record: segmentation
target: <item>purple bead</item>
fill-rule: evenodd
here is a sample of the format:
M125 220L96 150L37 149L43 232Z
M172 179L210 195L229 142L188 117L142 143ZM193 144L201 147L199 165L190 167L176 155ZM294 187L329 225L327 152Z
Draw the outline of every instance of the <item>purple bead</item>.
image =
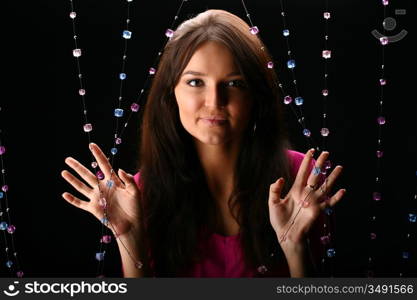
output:
M24 276L24 272L22 271L18 271L16 274L18 278L22 278Z
M385 6L387 6L389 4L389 0L382 0L382 4Z
M379 125L384 125L386 122L385 118L382 116L381 116L377 118L377 121Z
M83 96L83 95L87 94L86 93L85 89L79 89L79 95Z
M254 26L249 29L249 30L251 34L255 35L259 33L259 30L257 26Z
M140 106L140 105L136 103L132 103L131 106L132 107L130 107L133 112L137 112L139 110Z
M73 52L73 56L76 57L80 57L82 53L81 50L82 49L74 49Z
M376 156L379 158L383 157L383 151L378 150L377 152L376 150Z
M100 170L99 169L96 173L96 175L99 180L103 180L105 176L104 177L104 173Z
M330 237L327 235L320 237L320 240L323 245L326 245L330 243Z
M271 61L267 63L267 68L272 69L274 67L274 63Z
M284 99L284 104L288 104L287 105L291 103L293 101L292 97L288 95L289 96L285 96Z
M16 228L14 225L9 225L7 228L7 232L11 234L13 234L15 232Z
M0 146L0 155L2 155L6 152L6 148L4 146Z
M374 192L373 195L373 200L378 201L380 201L382 197L380 192Z
M93 168L97 168L98 165L97 162L96 163L95 161L91 163L91 165Z
M107 206L107 202L105 198L103 197L99 199L99 204L102 208L106 208Z
M322 95L324 96L328 96L329 92L327 89L323 89L322 91Z
M309 129L304 129L303 131L303 135L307 137L310 137L311 135L311 133Z
M324 163L323 167L326 169L330 169L331 167L331 161L330 160L326 160Z
M174 31L171 29L167 29L165 33L165 35L169 38L170 38L174 35Z
M115 140L115 144L119 145L120 144L122 143L122 139L120 138L116 138Z
M8 185L3 185L1 189L2 189L3 192L7 192L9 188Z
M156 73L156 69L152 67L149 69L149 73L150 75L154 75Z
M376 234L374 233L370 233L370 238L371 240L375 240L376 238Z
M386 79L380 79L379 81L381 86L387 85L385 84L387 83Z
M109 244L111 241L111 236L109 235L105 235L101 238L101 242L107 244Z
M331 15L330 12L325 12L324 11L323 16L325 19L330 19Z

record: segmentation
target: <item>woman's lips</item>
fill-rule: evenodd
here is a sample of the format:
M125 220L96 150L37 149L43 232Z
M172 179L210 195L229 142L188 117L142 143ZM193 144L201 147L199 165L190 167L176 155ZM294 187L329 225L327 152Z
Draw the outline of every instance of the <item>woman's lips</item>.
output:
M202 122L211 126L219 126L224 125L227 121L227 120L222 118L218 118L214 117L215 118L201 118Z

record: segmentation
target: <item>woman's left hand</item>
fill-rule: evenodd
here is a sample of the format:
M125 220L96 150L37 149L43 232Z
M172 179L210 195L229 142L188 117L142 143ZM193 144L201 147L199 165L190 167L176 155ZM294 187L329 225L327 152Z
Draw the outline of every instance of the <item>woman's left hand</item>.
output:
M284 185L284 179L280 178L270 186L269 201L268 200L270 222L276 233L281 246L285 253L285 248L291 249L295 249L304 245L306 235L309 231L314 222L323 210L328 206L333 206L343 197L345 190L341 189L329 198L328 194L332 187L335 181L342 171L342 167L337 165L321 186L319 186L321 169L329 155L329 152L322 152L318 159L312 171L310 172L313 153L315 149L311 149L306 154L302 162L293 185L287 195L281 199L281 192Z

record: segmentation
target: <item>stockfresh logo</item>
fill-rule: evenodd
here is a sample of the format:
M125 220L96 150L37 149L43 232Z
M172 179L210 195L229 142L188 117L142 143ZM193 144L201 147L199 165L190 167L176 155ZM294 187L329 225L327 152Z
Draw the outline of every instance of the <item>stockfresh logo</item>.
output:
M20 292L17 288L16 286L19 284L19 281L14 281L12 285L11 283L6 290L3 290L3 293L8 296L13 297L19 294Z

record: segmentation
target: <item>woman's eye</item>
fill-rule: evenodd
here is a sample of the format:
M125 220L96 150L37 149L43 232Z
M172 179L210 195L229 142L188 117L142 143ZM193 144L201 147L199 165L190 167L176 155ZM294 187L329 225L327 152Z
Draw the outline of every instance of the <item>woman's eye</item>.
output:
M198 79L194 79L187 81L187 84L193 87L196 87L201 85L202 81Z
M233 87L237 87L244 88L245 87L245 83L241 80L234 80L230 81L226 84L229 86Z

